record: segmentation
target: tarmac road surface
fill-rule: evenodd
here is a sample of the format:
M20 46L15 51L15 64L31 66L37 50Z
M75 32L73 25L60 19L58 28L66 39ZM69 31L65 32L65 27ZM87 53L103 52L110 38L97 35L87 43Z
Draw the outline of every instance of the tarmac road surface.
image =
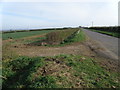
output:
M103 34L102 34L95 32L85 29L84 28L84 32L88 35L87 36L93 40L97 41L98 42L102 45L107 49L113 53L117 56L118 56L118 38L117 38Z

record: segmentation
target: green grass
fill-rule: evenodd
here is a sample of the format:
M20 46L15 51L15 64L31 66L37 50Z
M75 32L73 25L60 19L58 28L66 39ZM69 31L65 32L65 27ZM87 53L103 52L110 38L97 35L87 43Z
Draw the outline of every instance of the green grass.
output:
M11 61L3 61L3 71L2 76L6 78L3 79L3 89L4 87L11 88L66 88L77 87L82 88L80 87L93 88L104 88L119 87L120 83L118 81L118 73L116 72L109 72L107 71L98 64L96 60L81 56L75 55L58 55L60 56L48 57L35 57L31 58L23 56L15 59ZM55 69L54 65L58 67L58 70L53 72L53 73L46 74L42 73L49 70ZM69 76L66 76L67 75Z
M66 62L68 66L73 67L76 72L73 74L77 77L80 77L84 82L87 87L97 87L95 88L108 87L106 86L111 87L111 85L119 86L117 85L119 84L115 83L113 85L113 82L117 81L117 73L110 73L99 66L96 62L96 61L93 60L89 58L85 57L84 56L85 60L83 62L81 59L81 62L78 58L78 60L75 60L73 59L77 57L75 57L71 58L71 56L69 60L68 58Z
M4 40L9 39L10 36L12 39L16 39L25 37L37 35L41 35L47 33L54 31L55 30L46 30L44 31L33 31L25 32L21 32L7 33L3 33L2 36L3 41Z
M74 42L81 42L85 40L86 39L85 32L84 34L83 30L80 30L74 33L69 37L65 40L65 43Z
M120 38L120 34L117 32L111 32L105 31L95 30L91 30L93 31L104 34L115 37Z

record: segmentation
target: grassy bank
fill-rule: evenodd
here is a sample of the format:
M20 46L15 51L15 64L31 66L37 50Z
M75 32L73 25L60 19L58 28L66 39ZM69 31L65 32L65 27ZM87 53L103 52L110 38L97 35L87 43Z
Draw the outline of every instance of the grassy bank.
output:
M114 72L109 72L107 71L98 64L96 60L81 56L73 55L58 55L60 56L48 57L35 57L31 58L23 56L17 58L13 60L9 61L4 60L3 63L3 68L2 66L3 71L2 75L3 79L3 87L12 88L114 88L119 87L118 77L118 73Z
M85 34L81 29L79 30L78 31L74 33L69 37L65 40L65 43L76 42L81 42L85 40L86 38Z
M115 37L120 38L120 34L117 32L112 32L106 31L94 30L92 28L92 31L96 32L107 35Z

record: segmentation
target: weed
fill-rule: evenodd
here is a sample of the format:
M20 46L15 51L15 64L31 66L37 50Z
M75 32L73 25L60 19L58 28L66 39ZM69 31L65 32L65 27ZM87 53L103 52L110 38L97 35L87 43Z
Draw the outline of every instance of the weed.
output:
M119 73L113 72L112 73L107 71L101 67L100 66L97 62L97 60L95 64L94 61L94 60L87 57L80 56L76 55L58 55L60 56L48 57L36 57L32 58L26 57L20 57L14 60L6 62L3 62L3 71L2 76L7 78L5 79L3 79L3 87L14 88L59 88L57 87L62 88L80 87L93 88L109 88L113 87L115 88L119 87L119 81L118 83L119 76L118 78ZM61 71L56 72L56 71L51 74L42 75L43 69L44 67L46 72L52 69L53 69L53 64L55 67L59 65L58 69L56 69ZM56 63L55 64L56 59L58 61L62 61L62 64ZM60 66L61 65L63 66Z
M71 29L69 30L65 30L53 32L49 33L46 35L47 39L46 38L47 42L51 45L54 45L62 43L64 43L65 38L66 39L73 34L76 30L77 29L73 30L75 29Z

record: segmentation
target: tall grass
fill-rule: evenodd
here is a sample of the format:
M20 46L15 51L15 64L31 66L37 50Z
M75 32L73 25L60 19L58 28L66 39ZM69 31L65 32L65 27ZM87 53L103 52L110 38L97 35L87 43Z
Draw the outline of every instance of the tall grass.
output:
M59 44L69 37L75 32L78 30L76 29L70 29L68 30L64 30L53 32L47 34L46 37L48 39L46 39L49 44Z

